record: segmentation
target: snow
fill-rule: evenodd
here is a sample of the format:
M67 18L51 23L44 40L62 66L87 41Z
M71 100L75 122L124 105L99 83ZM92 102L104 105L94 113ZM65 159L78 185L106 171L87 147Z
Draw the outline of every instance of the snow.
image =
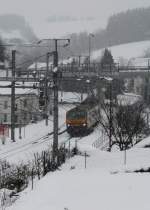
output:
M73 103L71 104L81 102L81 95L83 97L83 101L87 96L86 92L85 94L82 94L74 92L67 92L59 91L59 101L66 102L69 104L69 103Z
M120 63L124 65L132 66L147 67L149 64L150 58L142 58L142 56L144 56L145 49L146 51L150 46L150 41L143 41L139 42L136 42L118 45L109 47L109 49L111 52L115 61L115 62ZM99 49L101 50L92 51L91 54L91 60L95 60L100 59L104 50L105 49ZM42 62L44 63L36 62L38 63L34 63L27 68L30 69L36 69L41 70L46 68L46 63ZM72 62L73 58L74 57L70 57L70 58L64 60L60 60L59 63L62 64L69 64ZM49 66L53 64L50 61Z
M34 183L34 188L32 191L30 186L21 193L20 194L20 198L11 206L6 209L11 210L65 210L101 210L150 210L150 205L149 198L150 190L149 173L135 173L134 171L142 168L146 168L150 167L150 148L144 146L150 145L150 136L130 149L125 152L115 151L117 150L113 147L111 152L103 151L99 148L95 148L97 142L104 142L102 131L98 125L92 134L81 138L72 138L70 142L72 147L76 142L78 147L82 154L69 159L58 171L48 174L43 178L41 180ZM18 129L16 129L16 142L13 144L8 138L5 145L1 145L0 150L0 159L6 158L9 162L17 163L20 161L27 161L32 158L34 152L41 151L48 147L50 148L52 143L53 137L52 135L46 136L53 130L52 115L49 119L49 124L47 127L44 121L34 124L29 125L25 128L22 140L18 138ZM149 42L144 42L124 45L111 48L112 54L114 53L116 57L119 55L123 56L128 59L133 57L142 55L144 48L148 47ZM59 120L60 130L65 129L65 114L67 110L73 107L72 103L71 104L59 105ZM59 94L60 101L62 100L70 102L80 102L80 95L76 93L60 93ZM67 133L59 136L59 143L65 142L69 141L69 137ZM138 98L138 95L129 94L125 96L129 98L133 97ZM85 151L88 155L85 166ZM95 57L101 52L102 51L95 52Z
M145 49L146 51L150 46L150 41L143 41L139 42L136 42L118 45L109 47L109 49L111 52L116 63L122 63L122 61L124 65L132 66L147 67L149 64L150 58L142 58L142 56L144 56ZM34 69L41 70L46 68L46 63L42 62L37 62L32 64L27 68L30 70ZM104 48L99 50L93 51L91 53L91 60L99 60L102 55ZM69 57L68 59L60 60L59 62L60 66L62 64L66 65L71 63L73 61L74 57ZM52 65L52 62L49 62L49 66Z
M55 73L58 71L58 67L55 67L55 69L54 67L52 71Z
M29 71L31 69L39 69L46 68L46 62L37 62L32 64L28 67Z
M142 58L138 57L140 58L135 58L131 59L131 65L136 66L143 67L147 66L145 67L149 66L150 62L149 64L150 60L150 58Z
M15 38L22 39L23 38L19 30L13 30L10 32L11 31L8 32L4 30L0 30L0 33L2 37L6 40L15 39L13 38L17 39Z
M24 89L18 88L20 89L16 88L15 90L15 94L18 95L27 94L28 95L33 94L37 94L37 91L29 89ZM10 95L11 93L11 88L0 88L0 95Z
M10 210L45 210L52 209L57 210L61 209L82 210L89 210L93 209L97 210L101 209L108 210L142 210L140 209L149 210L150 206L149 201L149 193L150 189L149 174L123 173L124 172L116 173L113 168L127 168L127 166L123 166L123 152L118 152L112 153L106 152L102 152L98 150L86 147L87 153L91 156L87 158L87 165L85 169L85 163L84 156L77 156L69 160L66 164L62 166L61 171L56 171L45 176L42 180L35 184L33 192L29 189L25 190L21 197L12 207L8 208ZM127 152L127 161L132 169L137 163L137 166L145 162L149 163L148 158L150 158L149 150L144 151L133 149ZM72 165L75 169L71 170Z
M0 29L0 33L2 38L7 44L10 43L11 45L11 40L15 39L14 40L18 39L23 41L24 43L28 43L28 39L23 35L19 29L10 30Z
M98 77L103 80L103 79L110 82L114 79L110 77Z
M50 134L53 130L53 116L49 116L48 126L45 125L45 120L42 121L35 124L30 124L26 126L21 128L21 133L22 139L19 139L19 128L15 128L15 136L16 142L11 142L10 137L5 139L5 145L2 144L2 141L0 141L0 159L2 160L6 158L9 162L17 163L22 161L26 161L30 160L35 152L39 152L48 147L50 148L52 144L53 140L53 135L48 135L49 132ZM59 132L62 131L66 129L65 120L66 111L72 108L73 107L72 103L76 103L80 101L80 94L76 93L65 92L59 92L59 101L65 102L65 105L59 105L59 125L60 129ZM65 141L69 138L69 136L66 132L59 137L59 142L61 143ZM85 98L87 94L83 94L83 98ZM24 93L27 93L27 89L26 92ZM5 84L7 84L6 81Z
M111 153L97 149L92 146L95 141L96 140L101 137L101 132L98 126L93 133L83 138L75 138L71 139L72 146L77 139L77 147L84 153L82 154L70 159L62 166L60 171L47 174L42 180L34 183L34 188L32 191L30 186L20 194L20 198L11 206L6 209L11 210L50 210L48 209L59 210L61 209L66 210L90 210L92 209L97 210L101 209L106 210L142 210L140 209L148 210L150 209L149 198L150 189L149 174L133 173L134 170L149 167L150 153L148 148L143 148L142 142L131 149L126 151L126 165L124 162L125 153L117 151ZM51 127L51 123L47 128L43 122L34 125L30 125L27 129L32 133L32 141L41 135L49 131ZM33 148L28 149L28 154L26 153L23 157L23 152L16 154L16 157L13 156L8 158L9 161L16 161L18 158L21 159L31 158L31 151L35 150L34 145ZM64 119L65 110L63 110L68 108L62 105L60 107L60 120ZM63 137L59 137L59 142L67 139L68 135L64 133ZM45 145L38 145L39 149L49 146L50 142ZM86 169L85 166L85 159L84 154L85 150L88 155L86 162ZM31 134L27 132L27 135L25 141L27 143ZM143 141L145 144L150 143L150 137ZM17 140L16 144L23 141L24 140ZM66 94L71 96L71 93ZM131 173L124 173L127 171Z
M127 59L127 60L131 59L131 62L134 58L141 57L144 55L144 51L149 48L150 44L150 41L140 41L142 42L138 42L123 44L109 47L109 49L111 52L115 60L119 60L121 58ZM104 49L102 49L94 51L91 55L91 59L96 59L100 58Z
M37 62L32 64L27 68L30 70L34 69L37 70L41 70L46 68L47 66L46 62ZM62 60L59 60L59 63L60 65L65 64L63 65L71 64L72 60L73 62L73 57L70 57L70 58ZM53 62L49 62L49 66L53 65Z
M11 87L9 88L5 88L5 86L7 86L11 85L11 82L4 81L2 82L1 80L0 85L1 86L4 86L4 88L2 87L0 89L0 95L10 95L11 93ZM15 94L18 95L27 94L31 95L29 94L37 94L37 90L33 89L24 88L26 89L20 88L16 88L15 90ZM35 83L31 83L27 82L29 83L24 83L24 86L29 85L33 86L32 85ZM16 86L23 85L21 82L16 82Z
M48 133L52 133L53 127L52 117L50 117L48 126L45 125L45 121L44 120L35 124L31 124L25 127L22 127L21 132L22 139L19 139L19 130L17 127L15 130L16 142L11 142L10 138L6 139L5 145L1 145L0 154L0 158L1 160L6 158L9 161L15 163L25 161L29 161L32 157L33 159L33 155L35 152L39 152L46 148L51 146L53 138L53 135L48 135ZM65 129L64 118L62 118L62 115L65 116L66 110L62 108L60 108L60 119L59 123L60 127L60 131L61 131ZM66 138L67 140L68 135L64 133L62 141Z

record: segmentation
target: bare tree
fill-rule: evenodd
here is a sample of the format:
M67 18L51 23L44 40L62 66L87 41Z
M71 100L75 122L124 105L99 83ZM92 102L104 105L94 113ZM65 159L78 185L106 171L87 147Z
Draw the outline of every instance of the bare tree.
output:
M136 103L138 104L130 105L118 105L117 108L116 112L113 119L114 120L113 125L113 134L114 140L111 145L116 144L119 146L120 150L124 150L132 146L137 142L137 139L144 129L146 125L146 124L143 117L144 106L140 103L141 104Z
M114 102L113 100L106 102L106 101L101 104L100 123L104 130L106 135L108 136L109 142L109 151L113 145L118 145L120 149L120 150L124 150L130 147L137 142L137 139L144 129L146 124L144 120L143 115L144 107L142 103L137 103L130 105Z

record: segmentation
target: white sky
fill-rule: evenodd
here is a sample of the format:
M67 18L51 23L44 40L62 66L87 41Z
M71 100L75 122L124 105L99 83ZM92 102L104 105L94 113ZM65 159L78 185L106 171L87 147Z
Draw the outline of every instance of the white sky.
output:
M93 17L97 18L97 24L99 25L99 28L104 26L108 17L112 14L119 11L126 10L129 8L144 7L150 6L150 1L148 0L91 0L5 0L1 0L0 14L10 13L14 13L24 15L32 27L34 25L34 30L40 35L46 33L46 27L48 26L42 24L45 19L49 16L55 15L58 16L63 16L84 17ZM73 31L70 25L65 26L61 25L53 25L52 23L50 32L56 34L60 32L65 33L63 30L67 32ZM89 25L84 23L85 25L80 24L79 26L74 26L75 30L80 29L78 30L88 29ZM91 30L94 30L98 26L94 26L95 22L90 25L92 25ZM68 28L68 31L65 30ZM48 28L47 31L48 33Z

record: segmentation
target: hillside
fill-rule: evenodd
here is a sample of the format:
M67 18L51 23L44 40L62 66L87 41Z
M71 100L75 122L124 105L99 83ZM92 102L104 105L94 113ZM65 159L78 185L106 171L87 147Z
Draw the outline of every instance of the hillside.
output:
M133 61L133 59L140 57L145 57L145 53L146 51L150 46L150 41L142 41L140 42L136 42L124 44L114 46L110 47L109 48L116 62L124 62L124 64L128 64L127 63L131 65L131 61ZM94 60L100 60L100 58L104 50L104 48L101 48L103 49L93 51L91 57Z
M150 36L150 7L146 8L144 8L129 10L112 15L108 20L107 27L103 30L99 31L95 33L95 43L96 43L95 47L97 48L101 48L107 46L111 46L125 43L141 41L145 40L149 40Z
M37 39L33 31L29 25L26 21L24 17L18 15L12 14L7 14L5 15L0 15L0 36L6 43L10 42L14 43L27 42L32 42Z
M97 30L93 30L94 37L92 38L91 45L93 49L98 49L102 48L107 47L129 43L142 41L150 39L150 7L146 8L144 8L129 10L123 12L117 13L109 17L108 21L105 28ZM85 32L80 32L82 33L75 33L71 34L71 48L73 53L75 54L88 53L89 47L89 33Z

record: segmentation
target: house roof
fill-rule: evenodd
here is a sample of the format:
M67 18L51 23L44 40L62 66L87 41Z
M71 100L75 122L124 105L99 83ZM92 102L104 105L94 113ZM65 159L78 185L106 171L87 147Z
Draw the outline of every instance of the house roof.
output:
M16 88L15 91L15 95L37 95L37 90L33 89L29 89L25 88L27 89L20 88ZM11 84L10 82L0 82L0 85L3 86L4 86L4 88L0 88L0 95L4 95L2 96L6 95L9 96L7 95L11 95L11 88L5 88L5 86L7 86Z

